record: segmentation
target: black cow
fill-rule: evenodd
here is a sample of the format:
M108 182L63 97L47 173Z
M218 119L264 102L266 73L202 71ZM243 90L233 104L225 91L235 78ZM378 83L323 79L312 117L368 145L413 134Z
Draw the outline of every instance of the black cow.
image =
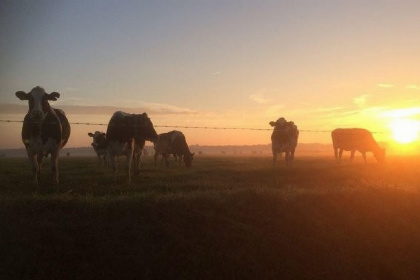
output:
M43 88L37 86L28 93L21 91L16 92L16 96L21 100L29 100L29 109L24 119L22 130L22 140L26 148L27 154L32 166L33 176L33 182L38 185L40 182L40 178L42 166L42 160L44 156L47 157L50 153L51 155L53 181L57 184L59 183L58 160L60 150L67 142L70 136L70 125L63 111L59 109L55 109L51 107L48 101L55 101L60 97L60 93L54 92L47 94Z
M372 135L368 130L359 128L349 128L345 129L337 129L333 130L331 134L332 138L333 145L335 158L338 164L341 160L343 151L351 151L350 161L352 161L356 150L361 152L365 163L366 163L366 152L372 152L374 156L379 163L383 163L385 160L385 150L379 147L377 143L374 139Z
M178 166L182 166L180 165L183 158L186 167L191 167L192 162L194 154L190 152L189 148L186 142L186 139L183 133L177 130L165 133L159 135L158 140L154 144L155 152L154 159L156 164L158 156L162 155L165 162L167 166L169 165L168 158L169 155L172 154L178 159Z
M138 174L140 170L140 163L142 150L144 147L146 140L155 141L158 137L151 121L146 113L140 114L130 114L119 111L114 113L109 122L106 134L107 136L108 143L107 147L113 169L114 179L116 179L116 157L122 155L127 155L127 164L128 182L131 182L131 164L134 158L136 174Z
M106 165L108 164L108 160L107 141L106 134L102 132L98 131L96 131L93 133L89 132L87 136L92 137L92 141L91 146L93 147L98 159L98 163L100 166L102 162Z
M288 122L283 118L279 118L276 122L272 121L269 123L274 129L271 136L272 146L273 160L273 164L275 163L277 158L277 154L280 154L280 158L283 151L285 155L286 164L290 165L294 158L294 155L297 144L298 143L299 131L296 125L292 122Z

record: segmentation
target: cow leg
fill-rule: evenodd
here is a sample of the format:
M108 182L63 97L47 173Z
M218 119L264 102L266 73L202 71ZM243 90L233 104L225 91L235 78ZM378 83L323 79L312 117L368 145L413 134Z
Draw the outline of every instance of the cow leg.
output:
M169 154L165 154L162 156L162 160L165 162L165 166L168 167L169 167Z
M277 158L277 154L274 150L272 151L273 157L273 167L275 165Z
M116 157L116 153L114 153L114 149L113 151L111 147L110 147L106 150L108 150L108 153L113 173L113 178L115 182L117 178L116 170L117 172L117 164Z
M181 167L182 166L182 162L184 155L179 155L178 158L178 167Z
M136 153L133 156L134 165L135 171L135 176L138 176L140 172L141 166L141 157L142 153L141 151Z
M367 162L366 157L366 152L362 152L362 156L364 160L365 164Z
M58 185L59 184L59 180L58 163L59 151L54 151L56 152L51 153L51 165L52 165L51 169L52 173L52 177L54 184Z
M338 149L336 148L334 148L334 157L337 163L339 163Z
M127 154L126 166L126 170L128 178L128 183L131 183L131 166L134 154L134 150L135 146L134 143L134 139L132 139L131 142L127 143L129 144Z
M290 158L291 156L290 157L290 153L291 152L287 151L285 153L285 158L286 166L289 166L291 162Z
M342 155L343 153L343 149L339 149L338 163L339 162L341 162Z
M154 158L154 164L156 167L158 158L159 155L157 151L155 149Z
M32 181L34 185L39 185L40 181L40 168L39 166L37 154L32 152L30 149L27 149L27 153L29 161L30 161L32 172Z
M351 153L350 158L350 160L351 162L354 158L355 150L352 150Z

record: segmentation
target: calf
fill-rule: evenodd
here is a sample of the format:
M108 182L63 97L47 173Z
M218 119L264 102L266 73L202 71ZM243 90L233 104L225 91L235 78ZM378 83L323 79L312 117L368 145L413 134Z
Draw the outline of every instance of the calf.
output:
M157 141L154 143L155 153L154 157L155 161L155 165L159 155L162 155L163 159L164 159L167 166L169 165L168 158L169 155L172 154L174 155L178 162L178 166L182 166L181 165L182 158L187 168L191 166L194 154L190 152L188 145L187 145L185 137L183 133L179 131L170 131L172 132L164 133L159 135Z
M92 137L92 141L91 145L93 148L97 156L98 160L98 164L101 165L102 161L106 166L107 164L108 153L107 150L107 141L106 134L102 132L96 131L93 133L89 132L87 136Z
M16 96L21 100L28 100L29 106L28 112L24 118L22 130L22 140L25 146L27 154L32 166L33 178L33 182L38 186L41 180L42 164L43 156L47 157L51 153L52 173L53 180L57 185L59 182L58 161L60 149L64 147L70 136L70 125L63 111L59 109L55 109L51 107L48 101L55 101L60 97L60 93L54 92L47 94L43 88L37 86L28 93L21 91L16 92Z
M144 147L146 139L153 142L157 139L157 134L152 123L146 113L140 114L130 114L118 111L113 114L110 120L106 133L108 141L107 148L113 170L114 179L116 179L116 157L122 155L127 156L127 166L128 182L131 182L131 165L134 158L135 165L135 174L140 173L140 163L142 150Z
M361 152L365 163L366 163L366 152L372 152L377 161L381 163L385 162L385 150L380 148L376 141L374 139L372 135L368 130L359 128L355 128L341 129L340 128L332 131L331 135L333 144L334 154L337 164L341 161L343 151L351 151L350 161L352 161L354 157L355 151Z
M272 147L273 159L273 164L276 162L278 154L282 155L283 151L285 154L285 160L287 165L290 165L294 158L295 150L297 146L299 134L299 130L298 130L296 125L292 122L288 122L283 118L279 118L276 122L272 121L269 123L274 129L271 136Z

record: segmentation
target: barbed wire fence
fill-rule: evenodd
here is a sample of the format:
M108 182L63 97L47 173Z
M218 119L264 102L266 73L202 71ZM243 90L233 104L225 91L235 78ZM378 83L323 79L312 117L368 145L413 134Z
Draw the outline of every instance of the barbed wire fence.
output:
M274 128L263 128L241 127L228 127L206 126L189 126L169 125L154 125L154 127L159 128L171 128L182 129L180 128L189 129L196 129L219 130L239 130L260 131L272 131ZM97 126L108 126L108 123L102 123L80 122L68 122L72 125L76 125ZM316 133L330 133L334 129L328 130L305 129L299 129L299 132ZM0 120L0 122L5 123L22 123L25 121L11 120ZM376 134L384 134L387 132L381 131L371 131L371 133Z

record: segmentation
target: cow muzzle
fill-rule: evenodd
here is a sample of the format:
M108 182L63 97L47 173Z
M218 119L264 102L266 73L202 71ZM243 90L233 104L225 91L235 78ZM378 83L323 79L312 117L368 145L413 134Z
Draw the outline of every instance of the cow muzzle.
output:
M38 110L34 110L32 111L31 111L30 115L30 119L35 122L39 122L44 120L45 118L45 116L43 112Z

